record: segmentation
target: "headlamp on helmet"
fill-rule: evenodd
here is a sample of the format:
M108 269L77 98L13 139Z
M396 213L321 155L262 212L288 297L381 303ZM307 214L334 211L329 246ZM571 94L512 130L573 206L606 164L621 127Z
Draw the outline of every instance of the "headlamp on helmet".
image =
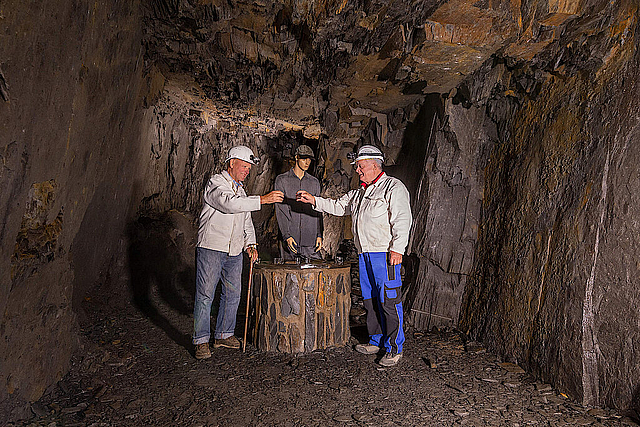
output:
M225 163L232 159L239 159L249 163L253 165L259 165L260 159L254 155L252 151L249 147L243 146L237 146L230 149L227 157Z
M367 159L377 159L384 163L384 157L382 151L376 147L371 145L365 145L359 148L358 153L349 153L347 156L350 161L351 159L351 164L355 164L357 161Z

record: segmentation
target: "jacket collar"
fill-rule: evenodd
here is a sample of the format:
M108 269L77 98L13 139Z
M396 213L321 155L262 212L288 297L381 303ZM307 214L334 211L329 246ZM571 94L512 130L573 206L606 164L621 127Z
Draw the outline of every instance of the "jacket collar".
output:
M366 189L371 186L372 186L378 182L385 174L384 170L383 172L382 170L379 175L369 184L363 183L365 182L360 182L360 185L365 189Z
M222 173L223 177L226 179L235 186L238 187L243 187L243 183L242 182L238 182L231 176L227 170L224 170Z

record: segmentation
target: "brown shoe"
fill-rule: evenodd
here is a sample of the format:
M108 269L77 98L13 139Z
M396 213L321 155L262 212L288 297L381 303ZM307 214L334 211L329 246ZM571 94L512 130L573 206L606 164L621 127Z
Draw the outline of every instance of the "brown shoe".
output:
M402 353L391 353L387 352L378 363L382 366L387 367L389 367L396 366L399 362L402 357Z
M224 347L234 349L239 349L241 346L240 341L234 336L230 336L230 337L223 339L215 339L213 347L216 348Z
M209 347L209 343L207 342L208 343L197 344L196 346L195 355L196 359L200 360L210 358L211 356L210 348Z
M355 350L360 353L369 355L370 354L376 354L380 352L381 348L377 346L369 344L358 344L355 346Z

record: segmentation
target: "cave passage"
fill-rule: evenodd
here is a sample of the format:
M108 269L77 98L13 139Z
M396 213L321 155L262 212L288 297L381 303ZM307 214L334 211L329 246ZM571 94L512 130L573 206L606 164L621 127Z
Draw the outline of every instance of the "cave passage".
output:
M120 0L30 1L7 0L0 7L0 421L10 425L295 425L518 426L629 425L640 420L640 175L640 16L637 0L304 0ZM198 220L208 179L224 170L230 148L248 146L260 162L253 167L242 188L252 197L271 193L276 177L292 168L298 147L308 145L316 155L308 171L320 181L322 197L337 198L358 187L360 179L348 156L367 144L383 152L385 171L406 185L413 219L401 268L402 288L389 293L402 302L407 343L399 366L387 370L353 349L364 340L364 314L351 217L324 215L321 256L351 267L351 292L343 278L318 292L323 302L342 295L334 315L316 310L315 341L304 344L285 322L258 323L271 351L260 351L249 338L246 352L214 348L210 360L196 361L192 340ZM281 237L273 204L252 212L260 259L267 264L280 256ZM315 301L295 298L285 280L274 294L287 300L286 316ZM242 337L248 268L246 262L235 336Z

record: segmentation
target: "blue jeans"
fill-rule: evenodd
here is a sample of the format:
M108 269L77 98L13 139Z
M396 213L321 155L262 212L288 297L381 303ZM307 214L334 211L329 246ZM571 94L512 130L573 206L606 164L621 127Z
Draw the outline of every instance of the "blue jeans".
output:
M359 254L359 279L365 308L367 312L367 327L370 340L369 344L385 348L386 352L393 353L402 353L405 339L403 328L403 310L401 298L401 291L400 264L394 266L395 278L390 279L387 269L387 252L367 252Z
M233 336L235 328L237 311L240 300L243 257L242 253L233 257L224 252L196 247L196 290L194 310L194 323L193 344L209 343L210 337L210 317L211 307L218 283L221 279L222 285L222 290L214 337L218 340Z

